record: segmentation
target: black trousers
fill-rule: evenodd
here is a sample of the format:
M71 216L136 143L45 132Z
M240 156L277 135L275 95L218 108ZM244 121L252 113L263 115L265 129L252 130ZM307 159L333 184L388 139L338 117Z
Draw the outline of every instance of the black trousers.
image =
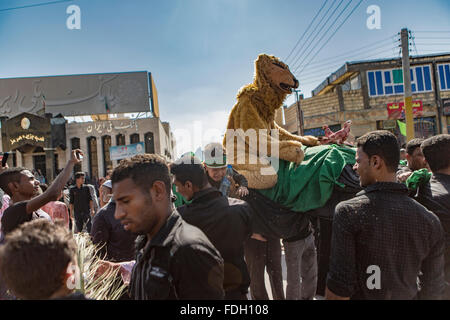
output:
M76 228L75 232L82 232L83 228L86 227L88 233L90 233L92 224L91 223L91 217L90 213L76 213L75 211L74 215Z
M232 290L234 291L225 291L225 295L224 300L248 300L246 294L244 294L237 290Z
M270 239L266 242L261 241L250 238L245 245L245 257L251 278L250 289L252 300L269 300L265 285L264 274L265 268L267 267L273 298L275 300L285 300L284 295L281 260L281 248L280 239Z

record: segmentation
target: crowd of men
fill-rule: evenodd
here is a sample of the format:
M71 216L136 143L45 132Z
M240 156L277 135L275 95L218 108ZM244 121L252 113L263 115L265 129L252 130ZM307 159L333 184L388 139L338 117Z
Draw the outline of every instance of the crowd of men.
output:
M254 208L245 200L249 193L247 179L227 164L225 151L220 144L212 143L205 147L205 161L189 153L169 165L162 157L152 154L139 155L121 161L99 188L99 210L95 209L96 190L86 185L84 173L76 173L68 193L70 217L63 202L58 202L75 165L81 162L77 154L83 155L82 150L74 150L66 166L51 184L42 188L35 176L26 168L9 168L0 173L0 187L4 192L1 223L2 240L0 246L0 298L39 299L85 299L66 285L75 276L76 248L72 232L89 232L93 243L99 244L105 270L118 268L128 285L128 292L122 298L142 300L179 299L225 299L229 300L268 299L263 272L268 272L273 299L315 299L317 284L317 251L312 223L307 223L297 236L289 239L279 239L270 234L255 233L253 227ZM401 152L396 137L387 131L374 131L357 139L355 170L364 189L352 199L338 203L334 212L331 241L331 252L325 294L325 299L450 299L450 135L446 134L410 141L405 148L406 166L401 165ZM283 248L287 272L287 287L284 293L281 263ZM74 226L68 228L72 217Z

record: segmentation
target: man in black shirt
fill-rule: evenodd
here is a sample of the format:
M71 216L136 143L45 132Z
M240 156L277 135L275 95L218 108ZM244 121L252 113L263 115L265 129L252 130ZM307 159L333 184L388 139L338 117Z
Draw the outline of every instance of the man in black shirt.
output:
M326 299L441 299L444 288L443 256L444 244L443 230L438 218L431 212L414 200L408 197L408 191L405 185L396 182L396 170L399 160L399 147L394 135L386 131L377 131L366 134L357 140L356 169L360 177L361 186L367 187L354 198L340 203L336 208L333 224L331 257L327 282ZM420 281L417 285L418 276Z
M427 164L425 160L424 155L420 147L424 139L416 138L408 142L406 146L406 154L407 166L399 166L396 173L398 182L405 182L410 175L415 171L425 168L427 168Z
M120 221L115 219L114 216L116 205L115 201L112 198L94 217L92 223L91 236L93 244L99 245L100 247L98 254L107 261L120 262L133 260L135 255L135 241L137 236L129 231L124 230L124 228L121 224Z
M419 186L418 194L416 200L418 201L428 209L437 215L441 222L445 233L445 266L446 290L445 299L450 299L450 135L448 134L437 135L426 140L422 143L421 148L426 160L430 167L433 174L429 182L425 185Z
M209 299L223 299L223 260L218 252L201 230L185 222L173 207L171 201L171 184L168 167L161 157L153 154L137 155L129 160L122 160L112 174L113 193L116 204L115 218L120 220L124 229L140 235L137 240L136 253L136 262L133 267L129 289L131 298L136 300ZM109 264L114 267L119 264Z
M224 260L224 279L223 286L226 300L247 300L246 296L250 282L250 277L244 257L244 242L251 236L250 213L250 207L245 201L223 196L221 192L211 186L205 171L199 159L187 155L171 165L171 172L174 176L174 182L178 192L188 200L193 202L177 208L180 214L184 220L202 230L221 254Z
M75 219L76 229L77 232L81 232L85 225L89 233L91 229L91 217L95 214L93 201L90 189L87 185L84 184L85 180L85 174L82 172L77 172L75 175L75 185L69 188L69 193L70 213Z

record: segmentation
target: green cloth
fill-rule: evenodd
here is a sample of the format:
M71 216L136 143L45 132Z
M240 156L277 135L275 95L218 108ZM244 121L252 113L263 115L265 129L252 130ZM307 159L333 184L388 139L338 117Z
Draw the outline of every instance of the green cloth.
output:
M407 160L400 160L399 163L401 166L407 166L408 165Z
M172 189L173 193L176 197L177 198L175 202L174 203L175 207L178 208L180 206L191 203L191 201L187 201L181 194L176 191L176 187L175 184L172 184Z
M408 178L405 183L408 189L411 191L415 192L418 188L418 187L427 183L428 183L432 175L426 168L418 170L417 170L412 173Z
M397 122L399 129L400 133L404 136L408 135L406 133L406 123L404 123L401 121L397 120Z
M352 165L356 163L355 159L356 149L348 147L336 145L324 145L313 147L304 147L302 148L305 153L304 159L300 165L282 160L279 161L278 180L277 184L271 189L259 190L259 192L273 201L296 212L304 212L324 206L331 196L335 185L345 186L337 181L342 172L343 168L348 164Z

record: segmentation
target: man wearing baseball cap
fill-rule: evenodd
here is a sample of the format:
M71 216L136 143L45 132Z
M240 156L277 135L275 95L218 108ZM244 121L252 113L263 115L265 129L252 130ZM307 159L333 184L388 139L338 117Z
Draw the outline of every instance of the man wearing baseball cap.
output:
M245 177L232 168L231 165L227 165L225 151L220 143L211 143L205 146L204 155L204 164L207 174L209 183L214 187L222 192L223 195L228 196L232 196L234 195L240 198L248 195L248 183ZM232 191L236 190L236 192Z

